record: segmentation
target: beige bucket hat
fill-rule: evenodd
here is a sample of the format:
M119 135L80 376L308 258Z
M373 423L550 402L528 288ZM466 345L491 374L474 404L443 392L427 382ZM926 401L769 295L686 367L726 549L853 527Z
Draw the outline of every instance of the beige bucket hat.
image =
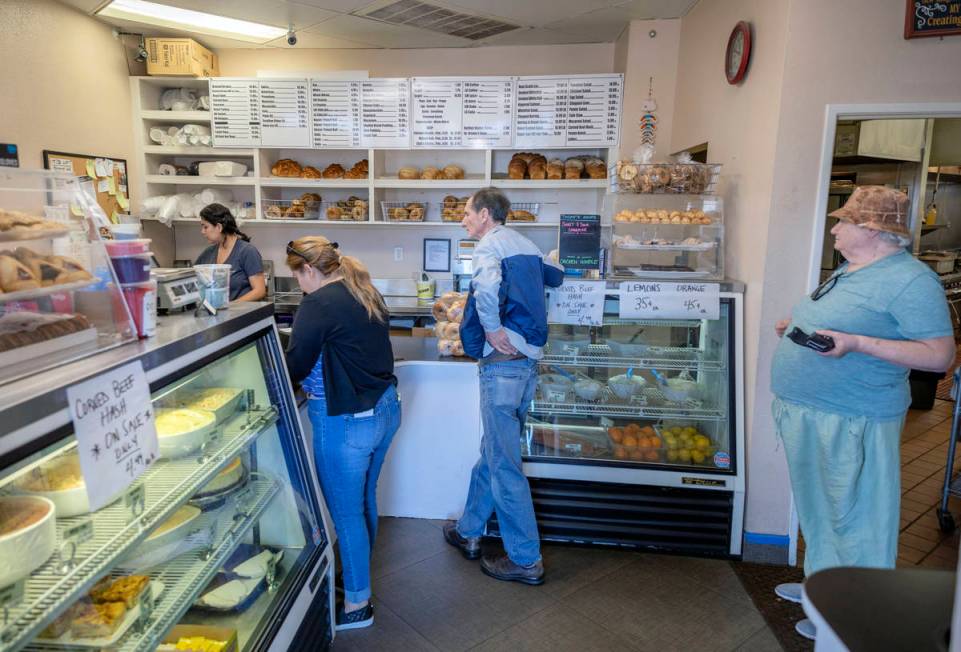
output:
M860 226L905 236L911 236L908 226L909 218L908 196L901 191L881 186L859 186L852 194L844 206L830 213L828 215Z

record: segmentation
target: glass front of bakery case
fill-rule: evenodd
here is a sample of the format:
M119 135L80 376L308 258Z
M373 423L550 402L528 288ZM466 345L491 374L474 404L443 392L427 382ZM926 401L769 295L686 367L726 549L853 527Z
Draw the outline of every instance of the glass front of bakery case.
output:
M733 402L735 371L733 367L733 300L721 298L718 320L661 320L619 319L617 299L607 299L601 327L551 324L548 343L540 366L536 394L521 444L525 461L638 467L732 475L736 469Z
M288 596L326 547L326 535L305 452L297 434L296 418L272 338L261 336L210 362L152 389L152 410L159 442L159 458L133 484L96 511L91 507L74 432L3 471L0 481L0 649L204 650L214 652L265 648Z

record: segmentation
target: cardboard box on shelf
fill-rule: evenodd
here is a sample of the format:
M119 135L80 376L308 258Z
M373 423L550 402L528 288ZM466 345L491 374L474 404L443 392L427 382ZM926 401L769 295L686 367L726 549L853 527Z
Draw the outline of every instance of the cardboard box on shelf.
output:
M237 652L237 630L230 628L201 625L190 625L178 624L171 629L163 639L163 643L176 645L182 639L202 637L206 639L227 643L220 652Z
M192 39L186 38L165 38L151 37L145 39L148 54L147 65L147 75L157 75L203 77L214 77L219 76L219 65L216 55Z

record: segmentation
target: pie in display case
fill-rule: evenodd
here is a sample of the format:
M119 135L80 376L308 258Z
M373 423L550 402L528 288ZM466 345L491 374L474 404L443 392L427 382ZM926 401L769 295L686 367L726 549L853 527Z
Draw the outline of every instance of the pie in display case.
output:
M530 483L542 538L550 540L670 550L717 556L737 556L740 552L744 500L742 347L741 342L742 286L729 282L720 284L718 319L624 319L619 317L618 283L609 281L601 326L551 324L543 357L538 368L538 384L521 440L524 469ZM496 517L488 531L497 533Z
M0 604L7 620L0 620L0 650L109 648L119 650L186 649L175 645L182 638L205 638L204 649L264 650L280 640L292 641L302 624L300 618L286 618L295 610L310 617L318 650L331 643L333 564L321 496L311 469L269 307L263 306L222 315L217 329L200 331L190 315L173 317L181 327L174 341L156 341L154 350L124 358L124 348L73 363L58 386L47 373L22 381L48 385L46 395L26 401L0 401L0 419L15 429L0 439L0 457L6 466L0 472ZM58 411L72 376L139 359L146 370L161 456L134 483L93 512L79 460L78 443L65 409ZM53 427L28 415L43 398L56 406L51 414L65 417Z

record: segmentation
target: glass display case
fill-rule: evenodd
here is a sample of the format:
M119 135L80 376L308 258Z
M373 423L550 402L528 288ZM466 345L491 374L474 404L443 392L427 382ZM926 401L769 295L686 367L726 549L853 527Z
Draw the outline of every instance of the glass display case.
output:
M741 334L742 288L737 284L721 283L718 319L694 320L619 319L618 284L608 282L602 326L550 325L548 342L538 370L538 385L521 443L525 472L529 478L542 537L555 540L676 550L692 554L731 556L739 555L744 498L743 395Z
M611 249L611 271L615 276L652 279L663 278L717 280L723 279L724 235L723 201L718 197L706 195L653 195L611 194L605 199L605 210L613 225Z
M0 573L0 646L1 650L105 648L127 650L173 649L181 639L195 638L193 650L264 650L283 638L287 648L305 617L316 631L311 634L311 649L325 649L331 641L333 565L320 494L310 464L269 307L249 306L199 320L185 314L167 318L154 341L90 357L62 368L58 376L43 373L10 386L18 391L0 401L0 421L10 427L0 439ZM139 359L150 383L152 411L159 442L159 459L106 506L92 512L64 388L112 367Z
M78 178L50 172L0 168L0 383L136 339L126 302L121 294L99 233L106 220L90 188Z

